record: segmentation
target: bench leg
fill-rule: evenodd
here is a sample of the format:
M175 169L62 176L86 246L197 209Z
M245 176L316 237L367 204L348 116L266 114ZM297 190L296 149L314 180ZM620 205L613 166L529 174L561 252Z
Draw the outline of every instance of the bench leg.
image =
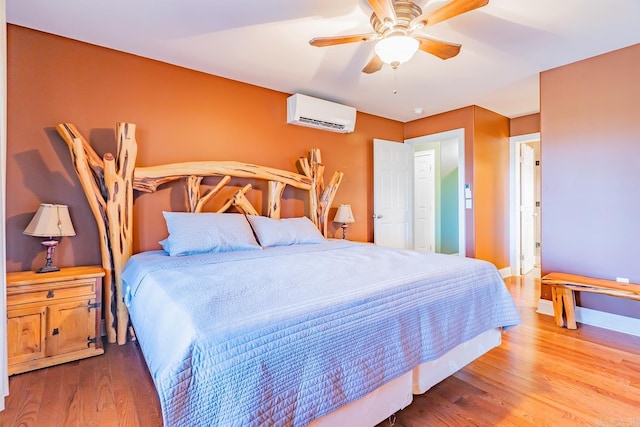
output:
M557 326L562 327L566 326L569 329L577 329L577 326L575 316L575 295L573 290L567 289L563 289L552 286L552 298L554 313L554 319ZM566 323L565 320L565 315L566 317Z
M566 316L567 328L570 329L577 329L577 326L575 316L575 295L573 290L569 289L563 289L562 293L562 297L564 304L564 308Z
M554 286L551 287L552 294L552 298L554 314L554 318L556 325L560 327L564 327L565 323L563 315L563 294L564 294L563 290L559 289Z

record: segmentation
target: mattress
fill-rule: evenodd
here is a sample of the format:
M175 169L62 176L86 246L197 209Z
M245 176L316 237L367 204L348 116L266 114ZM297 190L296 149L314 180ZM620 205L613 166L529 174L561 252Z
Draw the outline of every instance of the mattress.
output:
M165 425L284 425L303 426L363 397L429 361L436 360L457 346L491 329L511 327L519 323L518 313L499 273L492 264L478 260L439 254L429 254L340 241L330 241L320 244L267 248L263 250L170 257L160 250L133 255L123 273L131 319L159 395Z

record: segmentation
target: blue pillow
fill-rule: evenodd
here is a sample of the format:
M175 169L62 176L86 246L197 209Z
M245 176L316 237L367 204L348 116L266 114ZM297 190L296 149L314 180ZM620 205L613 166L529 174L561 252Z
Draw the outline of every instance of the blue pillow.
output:
M279 220L261 216L254 216L252 215L247 217L256 235L259 242L262 247L293 245L296 244L313 244L325 242L325 239L313 222L306 217L281 219Z
M255 239L250 225L243 214L163 212L169 234L168 239L168 248L163 245L170 256L177 256L211 252L226 252L242 250L253 250L262 249Z

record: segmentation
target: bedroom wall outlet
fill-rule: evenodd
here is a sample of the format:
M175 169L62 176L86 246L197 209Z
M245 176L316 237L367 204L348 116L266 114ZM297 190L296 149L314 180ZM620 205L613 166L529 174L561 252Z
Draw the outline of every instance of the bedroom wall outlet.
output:
M616 281L622 283L629 283L629 279L624 277L616 277Z

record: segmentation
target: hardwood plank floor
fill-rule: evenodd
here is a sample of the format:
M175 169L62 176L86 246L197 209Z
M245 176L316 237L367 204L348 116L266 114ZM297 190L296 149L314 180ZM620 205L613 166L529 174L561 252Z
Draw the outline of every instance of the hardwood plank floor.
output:
M519 308L524 323L503 335L503 344L437 385L423 395L415 396L412 404L396 414L395 427L452 426L573 426L640 427L640 338L584 325L572 331L555 327L552 317L535 314L539 292L539 280L522 277L511 277L506 283ZM162 423L158 399L143 358L134 342L123 346L107 345L105 355L10 377L10 395L5 402L6 410L0 414L0 426L93 426L160 427ZM383 421L378 427L390 426L389 421Z

